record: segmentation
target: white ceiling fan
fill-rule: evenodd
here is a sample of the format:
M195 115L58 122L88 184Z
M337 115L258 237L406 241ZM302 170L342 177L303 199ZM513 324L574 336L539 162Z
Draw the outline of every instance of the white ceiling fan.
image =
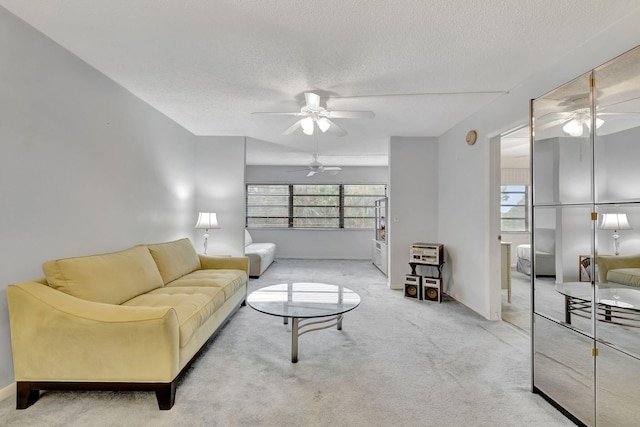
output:
M302 169L292 170L288 172L308 171L306 176L309 177L313 176L319 173L327 172L332 175L338 174L342 169L341 167L333 166L325 166L320 162L318 160L318 155L314 153L312 162L308 164L306 168Z
M335 123L332 119L354 118L369 118L374 117L373 111L342 111L328 110L320 105L320 96L311 92L304 92L306 104L301 108L300 112L255 112L252 114L281 115L288 115L302 117L282 133L285 135L291 134L300 127L305 135L313 135L316 127L322 132L330 131L338 136L343 136L348 133Z
M547 108L567 109L570 111L556 111L543 115L538 122L535 127L540 131L558 126L562 126L562 130L565 134L575 137L582 136L585 131L588 133L591 129L591 110L589 107L589 98L585 96L580 96L559 101L549 100ZM621 103L607 105L603 107L599 107L595 119L595 125L596 129L600 129L604 124L606 119L614 119L618 120L627 119L632 119L637 120L640 116L640 112L636 111L638 107L638 97Z

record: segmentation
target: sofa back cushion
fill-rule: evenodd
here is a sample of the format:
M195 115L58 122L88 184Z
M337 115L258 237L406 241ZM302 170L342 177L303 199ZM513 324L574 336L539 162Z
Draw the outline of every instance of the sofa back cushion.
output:
M200 259L188 237L180 240L164 243L146 245L157 266L163 281L166 284L185 275L201 268Z
M76 297L96 302L115 304L120 304L142 294L163 286L162 278L154 261L146 246L138 246L125 250L107 254L48 261L42 265L49 286Z

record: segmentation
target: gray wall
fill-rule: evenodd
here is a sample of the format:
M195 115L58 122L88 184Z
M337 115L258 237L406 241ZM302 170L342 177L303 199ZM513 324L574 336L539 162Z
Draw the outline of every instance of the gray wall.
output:
M196 194L196 203L197 211L213 212L217 214L219 229L209 230L208 249L208 255L244 255L244 217L245 195L244 179L245 147L245 138L236 136L198 136L197 141ZM204 230L195 230L195 243L197 251L203 252Z
M389 154L390 173L389 192L389 280L390 287L394 289L404 289L404 275L412 272L408 264L410 245L417 242L432 243L440 243L438 228L438 138L422 138L392 137L390 141Z

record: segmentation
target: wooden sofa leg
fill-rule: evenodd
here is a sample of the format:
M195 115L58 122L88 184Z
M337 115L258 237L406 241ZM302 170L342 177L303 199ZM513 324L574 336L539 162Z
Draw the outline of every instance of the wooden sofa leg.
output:
M32 390L31 386L31 382L23 381L19 381L15 384L17 385L16 406L16 409L26 409L38 400L40 394L39 390Z
M159 385L155 392L158 404L160 410L169 410L173 407L175 400L175 396L177 384L177 379L169 383Z
M246 298L241 302L241 306L243 307L247 305Z

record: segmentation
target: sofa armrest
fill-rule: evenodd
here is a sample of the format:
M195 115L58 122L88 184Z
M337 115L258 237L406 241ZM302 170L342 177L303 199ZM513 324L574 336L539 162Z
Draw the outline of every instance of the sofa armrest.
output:
M248 257L219 257L209 256L198 254L200 258L201 265L201 269L205 270L208 269L228 269L241 270L245 271L248 276L249 268L249 261Z
M15 377L16 381L136 382L171 382L179 372L179 328L177 316L172 307L132 307L98 303L79 299L34 281L8 286L7 291Z

